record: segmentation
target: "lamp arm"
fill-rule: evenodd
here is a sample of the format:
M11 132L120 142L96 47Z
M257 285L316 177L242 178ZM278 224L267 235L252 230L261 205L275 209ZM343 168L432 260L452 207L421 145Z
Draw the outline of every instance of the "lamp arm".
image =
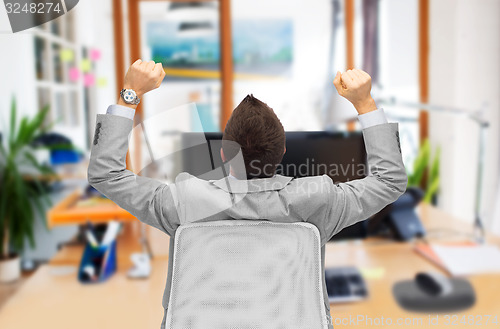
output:
M400 106L417 111L424 111L438 113L447 113L457 115L463 115L467 117L478 124L479 128L479 139L478 164L476 176L475 211L474 226L474 235L476 240L479 244L483 244L485 241L485 235L483 222L481 218L481 202L482 184L485 154L486 130L489 126L489 122L484 119L482 115L486 107L486 104L479 110L436 105L425 103L401 101L394 97L376 97L375 100L378 105Z
M485 156L486 126L480 125L479 128L479 141L478 162L476 181L475 210L474 227L474 235L477 242L481 244L485 243L485 235L483 223L481 217L481 201L483 173L485 160Z
M399 106L404 107L410 110L419 111L423 111L437 113L447 113L457 115L461 115L465 116L469 118L481 126L488 127L490 123L484 119L483 119L482 115L486 107L486 105L479 109L470 109L447 106L435 105L433 104L416 102L402 101L394 97L374 97L375 101L379 105Z

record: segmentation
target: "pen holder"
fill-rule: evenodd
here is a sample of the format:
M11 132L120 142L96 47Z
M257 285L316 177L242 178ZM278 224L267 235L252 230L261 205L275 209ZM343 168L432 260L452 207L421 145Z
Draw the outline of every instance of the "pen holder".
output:
M116 245L116 239L111 244L104 246L92 247L88 242L86 245L79 268L78 275L78 280L83 283L93 283L102 282L106 280L115 272L117 268ZM84 270L89 267L93 267L94 275L91 275Z

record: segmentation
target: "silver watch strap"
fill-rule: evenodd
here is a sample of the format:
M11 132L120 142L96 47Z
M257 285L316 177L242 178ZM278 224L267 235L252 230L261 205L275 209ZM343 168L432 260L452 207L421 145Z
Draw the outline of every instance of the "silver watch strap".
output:
M132 102L130 102L126 101L124 97L124 92L128 89L122 89L120 92L120 96L126 103L134 105L138 105L140 103L140 99L137 95L136 93L136 96ZM135 94L135 91L134 92Z

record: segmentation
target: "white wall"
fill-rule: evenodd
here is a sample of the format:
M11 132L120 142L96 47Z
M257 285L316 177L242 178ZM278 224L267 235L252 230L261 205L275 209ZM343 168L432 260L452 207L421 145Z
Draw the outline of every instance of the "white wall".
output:
M500 2L493 0L476 1L460 0L432 0L430 4L430 70L429 103L472 109L479 109L484 103L488 103L488 111L485 116L491 124L487 135L486 156L482 204L484 217L489 226L493 220L492 212L498 184L499 162L499 148L500 62ZM459 218L469 221L473 219L474 209L475 177L478 161L478 130L476 125L465 118L433 114L430 118L430 136L434 145L442 145L441 180L441 195L439 206Z
M380 14L379 18L380 52L380 77L382 88L386 93L395 95L399 98L409 101L416 101L418 98L418 21L417 0L408 0L404 1L396 0L380 0L379 5Z
M333 81L331 73L327 72L331 30L331 1L327 0L315 1L268 1L261 0L257 1L241 1L232 3L233 19L291 19L293 26L293 57L292 76L284 82L235 81L235 91L234 100L235 106L241 101L246 94L252 93L272 107L287 130L311 130L322 129L320 109L325 84L328 80Z
M418 0L379 0L379 48L380 80L378 85L374 85L372 95L383 97L396 97L401 100L412 102L418 101L419 97L418 64ZM413 162L417 154L419 145L418 113L415 109L395 106L380 106L383 107L389 121L399 122L399 127L402 153L406 169L411 173L413 169ZM402 121L404 117L407 121Z
M38 108L35 90L34 78L35 74L34 57L34 47L32 34L29 30L13 34L9 22L4 6L0 6L0 47L2 50L0 56L0 131L4 132L4 127L8 125L10 114L10 109L11 97L14 96L17 102L18 116L36 113Z
M320 113L320 102L328 72L326 72L328 57L329 41L331 26L331 4L329 0L313 1L288 1L284 0L270 1L260 0L256 1L232 1L232 20L245 19L290 19L293 24L293 65L291 78L278 81L244 81L236 80L234 84L234 107L238 104L246 94L252 93L272 107L281 119L286 129L290 130L315 129L321 129L323 124L319 121ZM158 111L163 108L169 108L189 101L189 93L198 88L202 91L208 86L214 90L218 90L218 82L191 82L187 83L165 84L153 93L162 95L154 96L146 95L145 102L145 111L147 116ZM167 6L163 3L141 3L143 44L145 40L145 20L162 19ZM148 56L148 50L146 46L143 50L143 55Z

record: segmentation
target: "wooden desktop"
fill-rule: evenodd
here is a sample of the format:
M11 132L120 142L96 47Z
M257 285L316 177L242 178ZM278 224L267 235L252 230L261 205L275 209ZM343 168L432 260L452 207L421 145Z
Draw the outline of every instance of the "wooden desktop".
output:
M463 328L477 326L484 328L500 328L500 274L476 275L469 278L475 290L477 299L475 305L471 308L461 312L449 313L448 318L446 313L436 314L439 316L437 325L435 313L431 315L434 323L429 323L429 314L409 312L399 307L392 294L393 284L398 281L412 279L418 271L437 271L446 274L433 264L416 253L413 249L413 243L397 242L391 242L379 239L369 239L361 241L341 242L326 245L325 267L351 265L359 267L365 273L369 274L365 277L369 292L369 298L362 302L347 304L335 304L330 306L335 328L350 327L368 328L373 327L389 327L387 320L392 321L392 326L396 326L397 321L409 321L405 326L409 328L441 328L454 327ZM455 220L443 212L431 206L421 205L418 210L427 232L455 232L472 233L471 225ZM465 315L466 322L471 315L476 323L482 315L482 324L466 325L460 322ZM500 245L500 237L487 236L488 243ZM490 322L487 326L485 321L491 315ZM360 322L351 322L359 316ZM497 315L497 324L492 322ZM463 236L456 236L456 239L463 239ZM385 325L380 324L376 325L376 320ZM451 323L446 323L449 318Z
M152 277L145 280L127 280L126 273L130 265L127 255L137 247L132 245L130 234L125 234L118 242L118 254L125 254L118 261L118 272L106 282L93 285L83 285L76 280L76 272L57 276L53 273L63 266L77 266L83 247L75 246L65 247L50 263L39 268L36 272L0 310L0 328L14 328L18 329L31 328L71 329L106 328L159 328L163 314L161 301L166 278L168 260L166 256L154 257ZM492 323L494 316L500 317L500 275L477 275L469 278L477 294L477 302L472 308L455 314L447 325L445 314L439 314L438 324L429 323L429 314L407 312L398 306L392 295L392 287L395 282L413 278L416 272L430 270L439 271L438 268L414 252L412 244L371 238L369 239L329 243L326 247L326 267L352 265L359 267L364 274L369 290L369 298L362 302L330 305L334 328L350 327L369 328L387 327L387 321L392 321L393 327L400 321L406 322L406 327L431 328L448 328L455 322L455 327L464 328L470 325L460 323L464 315L467 322L470 316L477 322L481 315L483 328L498 328L499 324ZM418 210L426 228L430 232L441 229L469 232L471 227L455 220L431 206L421 205ZM499 245L500 241L498 237L488 236L488 242ZM486 316L491 316L489 325L485 324ZM436 315L431 315L434 322Z

